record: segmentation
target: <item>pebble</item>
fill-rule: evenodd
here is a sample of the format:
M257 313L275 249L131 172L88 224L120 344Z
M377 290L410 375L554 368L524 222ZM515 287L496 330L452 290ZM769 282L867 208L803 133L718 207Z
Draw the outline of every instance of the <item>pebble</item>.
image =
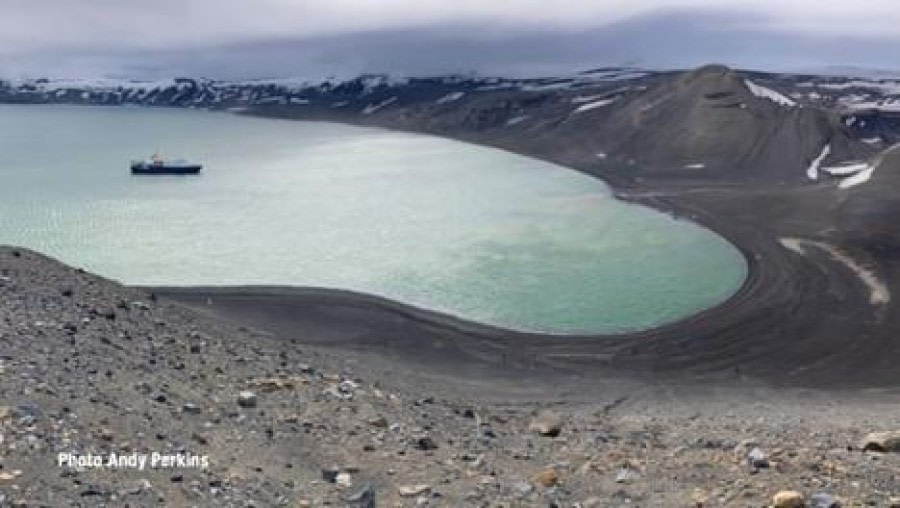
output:
M561 431L563 422L561 416L554 412L545 410L540 412L534 417L529 425L529 430L543 436L550 437L555 437L559 435Z
M329 483L336 483L338 475L340 474L339 468L335 467L326 468L322 469L321 474L323 480Z
M415 497L425 493L431 490L431 486L427 484L416 484L418 485L402 486L398 487L398 492L401 497Z
M615 478L616 483L630 483L639 478L640 474L635 470L626 466L622 466L618 471Z
M250 391L241 391L238 395L237 402L240 407L247 408L253 408L257 407L258 403L258 397L254 392Z
M535 484L547 488L555 486L559 483L559 477L556 471L552 468L546 468L533 477L533 483Z
M772 504L773 508L803 508L805 505L804 495L796 491L780 491L773 497Z
M425 451L433 450L438 448L438 446L432 438L428 436L424 436L416 439L415 442L416 448L420 450Z
M694 507L698 508L702 508L708 505L710 496L707 492L701 489L695 489L691 496L691 500Z
M840 508L843 506L838 499L827 493L816 493L810 497L809 504L809 508Z
M355 508L375 508L376 504L376 493L374 487L371 485L365 485L362 489L351 495L346 499L350 507Z
M348 487L352 485L352 479L350 474L346 472L342 472L337 474L335 478L335 483L342 487Z
M860 446L863 451L892 452L900 452L900 431L873 432L864 437Z
M754 447L747 455L747 461L751 471L755 472L760 469L767 468L770 466L769 462L764 452L759 447Z

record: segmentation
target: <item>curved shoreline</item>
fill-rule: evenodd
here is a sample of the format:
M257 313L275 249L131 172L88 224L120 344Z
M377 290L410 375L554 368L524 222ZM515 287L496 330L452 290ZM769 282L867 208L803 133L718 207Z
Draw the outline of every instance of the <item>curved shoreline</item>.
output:
M300 341L344 348L361 348L414 361L448 361L447 357L426 358L423 343L452 342L460 354L454 361L480 363L494 369L509 365L533 369L543 367L561 371L680 381L701 379L724 383L758 383L811 387L893 386L900 367L877 357L886 337L876 331L862 334L871 338L848 355L846 338L861 333L860 322L874 323L864 287L856 275L826 256L797 257L779 242L780 217L764 208L747 210L744 201L780 202L795 189L775 189L772 196L742 187L697 182L639 181L629 176L568 164L562 155L532 153L527 147L498 146L466 136L444 135L450 139L505 150L523 156L536 158L601 179L613 192L614 198L686 219L717 234L741 252L748 268L743 285L727 300L685 318L643 331L614 334L562 335L505 330L378 297L333 289L282 287L273 293L273 287L155 288L157 293L199 308L208 296L223 305L226 315ZM441 133L394 130L437 136ZM300 326L305 331L301 338L293 331ZM327 304L335 307L332 313L322 307ZM356 332L341 332L349 326Z
M160 294L206 311L206 296L228 305L211 309L266 330L266 326L293 340L365 350L415 360L450 361L439 349L449 342L456 352L455 361L497 368L547 368L570 373L660 378L679 381L710 378L719 383L761 382L788 385L842 387L895 385L900 373L900 348L894 342L892 308L872 309L867 288L855 273L823 252L800 257L780 244L779 238L822 239L834 225L840 216L822 206L832 191L825 185L788 185L778 182L755 186L684 177L674 179L617 172L610 168L579 166L565 138L537 150L522 139L504 142L478 138L478 132L444 133L411 128L394 130L447 138L535 158L603 180L617 199L687 219L725 239L745 256L747 273L743 285L728 299L696 314L646 330L616 334L557 335L506 330L371 296L330 289L281 288L274 295L269 288L155 288ZM437 352L427 359L422 344L431 343ZM319 121L360 125L325 117ZM392 128L369 123L365 127Z
M804 386L879 386L889 384L885 378L870 375L856 380L833 375L834 371L794 372L787 370L812 347L819 348L824 355L809 355L813 363L837 358L814 337L795 341L794 347L783 347L781 330L807 326L819 320L816 314L800 309L814 307L825 281L817 271L807 273L812 283L804 283L802 272L809 270L790 253L776 244L765 252L766 238L760 236L757 243L736 242L748 262L747 279L731 298L715 306L672 323L644 331L616 334L555 335L507 330L416 307L377 296L334 289L287 287L228 287L150 288L157 294L197 308L207 307L224 317L303 343L389 354L415 364L451 364L468 373L476 363L490 370L548 370L570 374L647 378L690 382L713 379L718 383L760 382ZM714 218L699 216L699 223L717 232L720 226ZM847 273L846 285L853 287L854 277ZM779 353L780 349L791 350L789 357ZM731 230L722 235L731 242Z
M409 319L448 328L459 332L491 337L593 340L625 339L659 333L674 333L695 320L708 318L729 308L733 300L744 298L758 282L758 263L752 250L731 240L728 234L709 224L713 221L702 221L693 216L690 221L698 227L706 229L719 236L740 252L746 266L746 273L740 286L726 299L678 319L658 325L631 331L604 333L559 333L523 330L477 321L458 315L431 309L377 294L347 289L313 286L291 285L258 285L254 284L226 285L189 285L183 286L131 285L158 295L210 299L226 297L296 298L329 300L342 304L370 306ZM615 194L614 198L632 205L646 206L663 215L667 210L660 204L654 206L647 203L624 200ZM679 216L678 220L687 220Z
M750 305L763 283L753 251L734 243L747 262L747 273L740 288L729 298L713 306L663 325L637 331L603 334L559 334L516 330L479 322L402 302L378 295L342 289L305 286L136 286L158 295L198 308L207 307L219 311L223 317L302 342L334 347L362 346L368 350L389 350L417 360L444 362L447 357L425 358L414 351L422 346L419 341L441 341L450 338L455 343L466 342L477 343L500 352L501 359L493 361L483 357L456 358L456 361L476 360L489 363L496 367L509 363L535 371L541 367L566 372L575 364L584 364L576 358L602 358L599 363L591 362L598 375L629 373L643 378L651 368L621 365L615 361L621 354L634 355L634 348L646 345L649 340L663 340L667 337L688 334L729 322L735 308ZM347 323L368 327L372 333L364 339L331 333ZM402 322L399 327L422 337L411 337L378 323L379 319ZM297 313L311 312L331 315L296 318ZM291 316L284 318L277 308L286 308ZM297 337L298 327L305 332ZM553 351L542 353L538 351L548 348ZM670 373L656 372L668 378ZM321 312L326 307L335 312ZM320 334L328 337L323 340L317 338ZM568 362L559 360L569 356Z

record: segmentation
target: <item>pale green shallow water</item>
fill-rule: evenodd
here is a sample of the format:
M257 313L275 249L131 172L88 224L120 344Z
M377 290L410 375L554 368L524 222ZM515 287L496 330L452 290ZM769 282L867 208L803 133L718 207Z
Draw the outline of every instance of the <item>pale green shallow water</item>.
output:
M277 121L189 110L39 106L0 106L0 243L30 247L92 271L131 284L170 285L233 285L250 284L323 286L361 291L503 327L559 333L624 331L645 328L675 320L723 301L737 290L746 276L746 262L735 248L710 231L642 207L617 202L603 183L564 168L499 151L437 138L322 123ZM197 177L132 177L127 170L128 160L147 156L156 148L205 163L205 173Z

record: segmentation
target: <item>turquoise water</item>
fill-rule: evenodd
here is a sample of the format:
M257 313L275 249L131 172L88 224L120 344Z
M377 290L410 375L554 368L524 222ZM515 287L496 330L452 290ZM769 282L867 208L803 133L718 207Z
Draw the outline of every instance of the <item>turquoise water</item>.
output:
M172 285L228 285L249 284L321 286L361 291L503 327L559 333L624 331L650 327L678 319L723 301L737 290L745 278L746 264L739 252L715 233L643 207L616 202L603 182L554 165L500 151L437 138L331 124L258 119L203 111L110 107L0 106L0 243L31 247L80 267L129 284ZM203 161L207 168L198 177L133 177L127 171L129 159L146 157L159 147L167 156Z

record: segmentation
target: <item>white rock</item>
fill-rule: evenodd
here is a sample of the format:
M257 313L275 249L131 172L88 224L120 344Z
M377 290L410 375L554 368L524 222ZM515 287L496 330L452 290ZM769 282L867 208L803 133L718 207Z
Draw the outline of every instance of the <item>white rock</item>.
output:
M427 492L431 490L431 486L426 484L419 484L417 485L405 486L401 486L397 489L401 497L413 497L418 496Z

